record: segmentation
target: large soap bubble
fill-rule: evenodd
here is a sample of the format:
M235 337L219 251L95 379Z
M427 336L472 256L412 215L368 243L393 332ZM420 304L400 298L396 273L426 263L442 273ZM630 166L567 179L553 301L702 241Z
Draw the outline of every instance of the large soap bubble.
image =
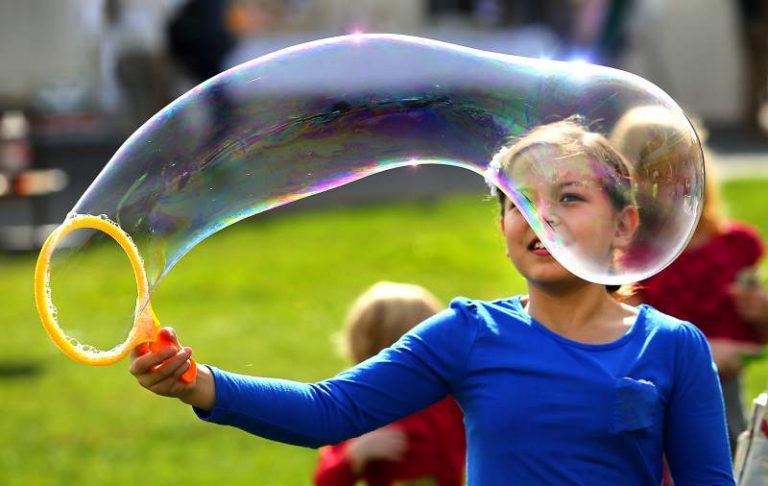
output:
M150 119L125 142L75 206L68 222L90 214L111 221L134 249L139 269L146 274L130 323L146 318L151 293L179 259L204 238L246 217L390 169L417 164L442 164L464 168L485 178L512 199L548 251L570 271L587 280L607 284L620 284L644 279L668 265L687 244L701 210L704 177L701 150L694 131L679 107L657 87L629 73L598 66L514 57L419 38L395 35L352 35L317 41L288 48L235 67L197 86ZM621 163L609 163L589 153L560 152L556 144L539 144L506 170L496 162L532 130L577 115L589 137L598 137L624 156ZM574 199L562 189L576 187L596 193L608 209L595 213L590 229L575 229L567 209ZM46 297L37 299L42 313L53 310ZM119 359L127 350L126 346L104 353ZM89 246L75 239L68 246L77 252ZM59 336L58 344L78 346L70 336ZM647 116L652 111L657 127L647 130ZM77 352L98 356L98 350L78 348ZM52 332L61 332L53 317ZM134 344L147 336L128 339Z

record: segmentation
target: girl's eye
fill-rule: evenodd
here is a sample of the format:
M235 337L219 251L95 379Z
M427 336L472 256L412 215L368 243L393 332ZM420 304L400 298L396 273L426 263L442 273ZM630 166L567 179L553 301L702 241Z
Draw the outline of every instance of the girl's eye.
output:
M577 202L583 201L585 200L581 195L573 193L567 193L563 195L562 194L560 201L564 203Z

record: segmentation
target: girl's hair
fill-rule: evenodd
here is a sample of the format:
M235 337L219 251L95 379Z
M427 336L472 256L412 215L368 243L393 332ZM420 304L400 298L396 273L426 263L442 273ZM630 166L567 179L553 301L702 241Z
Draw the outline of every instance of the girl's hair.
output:
M509 171L515 160L534 147L556 147L560 157L565 158L581 155L585 155L608 166L610 170L600 174L599 178L615 209L619 210L634 204L633 191L633 176L631 166L620 152L601 134L589 131L585 126L583 117L575 115L560 121L538 126L525 135L499 150L491 162L491 170L505 172ZM506 196L496 188L495 184L491 184L491 192L497 194L503 210Z
M580 155L585 155L606 165L610 170L600 175L601 184L606 191L615 210L619 211L628 206L635 204L634 197L633 176L631 166L620 152L602 135L587 129L583 117L575 115L563 120L538 126L521 138L514 140L497 152L491 163L491 170L502 172L509 171L515 160L532 148L549 146L556 147L561 157L565 158ZM633 285L609 285L605 288L620 301L633 296L635 289ZM490 183L491 193L497 195L501 208L501 215L505 212L506 195L496 187L495 183Z
M349 310L340 343L342 354L347 358L356 363L364 361L395 342L409 330L424 320L441 311L445 307L432 293L420 286L412 284L389 282L378 282L358 297Z

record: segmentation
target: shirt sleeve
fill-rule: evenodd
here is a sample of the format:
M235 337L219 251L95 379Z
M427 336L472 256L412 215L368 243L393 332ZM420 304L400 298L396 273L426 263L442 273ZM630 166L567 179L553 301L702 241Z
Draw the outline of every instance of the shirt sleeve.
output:
M682 323L677 332L678 341L675 347L675 372L673 389L666 412L665 451L676 486L733 485L734 481L728 443L722 394L716 369L706 339L696 327L689 323Z
M476 322L469 314L465 301L456 299L451 308L424 322L405 335L391 347L383 350L376 356L328 380L309 384L286 380L254 377L230 373L211 367L216 385L216 397L213 409L209 413L195 408L195 413L202 419L214 423L233 426L262 437L291 444L312 447L338 443L351 437L355 437L412 414L445 397L462 377L476 332Z

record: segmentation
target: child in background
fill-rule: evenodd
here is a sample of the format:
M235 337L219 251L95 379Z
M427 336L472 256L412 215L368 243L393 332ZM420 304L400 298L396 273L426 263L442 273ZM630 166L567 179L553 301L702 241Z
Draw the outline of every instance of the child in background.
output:
M444 311L423 322L374 357L330 379L311 383L233 374L210 366L199 366L196 382L185 383L178 380L189 366L190 348L134 354L130 370L140 385L161 396L174 397L191 406L201 420L237 427L264 438L310 447L336 443L382 427L453 395L464 413L467 448L467 483L471 485L540 484L573 484L636 485L661 484L664 453L679 485L734 485L719 383L705 338L697 328L643 305L635 307L615 301L604 285L580 279L554 260L511 199L501 196L502 212L499 223L510 261L526 282L528 293L489 301L456 297ZM506 175L518 170L528 186L519 189L547 222L602 261L621 256L637 227L637 211L631 196L632 182L625 159L599 134L588 131L579 120L571 119L535 127L525 136L499 151L491 167Z
M757 353L768 338L768 294L755 277L764 249L757 230L739 222L728 220L723 214L716 173L711 163L711 156L705 148L704 158L706 173L705 195L702 216L687 247L675 261L661 272L640 283L637 298L668 314L695 324L707 336L720 376L725 406L729 437L732 452L739 434L746 428L740 376L744 356ZM639 107L629 112L619 121L611 138L615 145L622 148L628 158L635 159L638 170L653 170L657 166L675 167L684 161L675 157L675 129L664 112L655 107ZM651 138L658 140L656 150L648 150L647 141ZM703 129L697 129L702 141L707 137Z
M462 484L465 459L465 442L461 410L450 396L417 413L392 424L339 444L321 448L319 461L314 478L317 486L352 486L361 481L370 486L385 486L415 482L445 486L457 486ZM365 361L396 342L402 335L421 322L441 311L444 307L435 296L420 286L401 283L379 282L362 294L350 308L341 342L344 355L355 364Z

